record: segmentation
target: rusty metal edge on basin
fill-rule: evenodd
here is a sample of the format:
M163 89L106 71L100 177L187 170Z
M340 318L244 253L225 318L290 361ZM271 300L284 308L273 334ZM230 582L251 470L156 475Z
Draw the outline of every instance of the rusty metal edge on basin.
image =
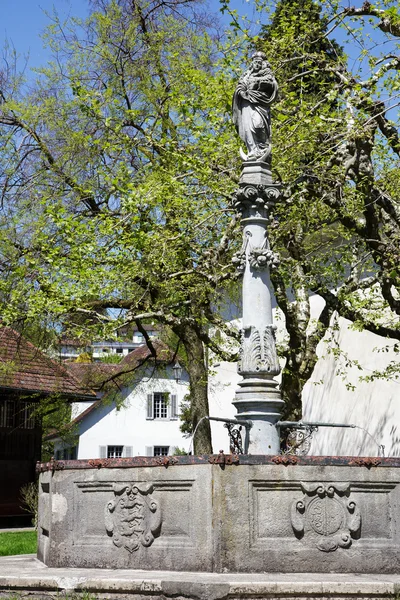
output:
M366 457L344 456L304 456L282 455L250 455L224 454L221 450L220 454L191 456L170 456L148 457L142 456L127 458L116 458L68 460L56 460L52 459L48 462L38 462L36 466L37 473L64 470L114 468L163 467L208 464L213 464L222 468L226 466L251 465L282 465L289 468L297 465L302 466L334 466L363 467L369 469L379 467L400 467L400 457Z

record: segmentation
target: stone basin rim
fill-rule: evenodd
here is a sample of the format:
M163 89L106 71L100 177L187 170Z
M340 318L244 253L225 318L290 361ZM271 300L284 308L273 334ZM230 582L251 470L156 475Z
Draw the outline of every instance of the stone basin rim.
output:
M48 462L37 462L36 469L38 473L50 471L99 469L157 467L164 467L164 468L193 465L213 465L222 468L240 468L240 465L261 465L282 466L286 468L298 466L331 466L375 468L400 467L400 457L378 457L342 456L305 456L283 455L248 455L226 454L222 452L218 454L208 454L202 455L153 457L141 456L127 458L63 460L52 460Z

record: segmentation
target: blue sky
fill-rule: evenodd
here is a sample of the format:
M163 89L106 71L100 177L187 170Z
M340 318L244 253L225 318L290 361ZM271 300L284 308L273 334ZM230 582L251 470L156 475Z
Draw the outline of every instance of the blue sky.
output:
M89 7L89 0L0 0L1 17L0 36L0 44L2 49L6 39L12 42L20 57L20 66L24 65L24 58L29 55L29 67L37 67L45 64L49 56L48 51L43 47L40 35L49 22L49 16L55 7L61 17L71 15L81 17L87 16ZM253 6L253 0L231 0L231 6L238 9L239 13L254 17ZM351 47L346 49L352 59L357 59L362 48L350 37ZM219 0L208 0L211 12L219 13L220 5ZM335 30L334 35L342 43L346 41L346 36L339 30ZM221 16L222 22L227 25L230 19L228 15ZM354 0L354 5L359 5L362 0ZM350 58L350 67L352 62Z
M45 63L48 56L47 52L42 46L40 35L49 22L46 12L51 13L54 5L60 15L73 15L83 17L87 15L88 9L88 0L0 0L1 21L0 30L0 43L2 48L6 39L12 42L21 58L29 54L29 65L33 67L39 66Z
M11 41L22 59L29 54L29 66L36 67L44 64L48 57L48 52L43 48L40 36L49 21L49 16L55 8L61 17L70 15L83 18L88 15L89 0L0 0L1 23L0 28L0 46L3 47L6 40ZM233 0L232 5L241 12L250 14L252 4L243 0ZM210 0L209 4L213 12L219 12L220 6L219 0Z

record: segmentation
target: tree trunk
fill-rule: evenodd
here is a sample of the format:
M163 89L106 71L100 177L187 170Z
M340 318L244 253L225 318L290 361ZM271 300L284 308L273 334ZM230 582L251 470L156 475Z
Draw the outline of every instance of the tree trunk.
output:
M190 402L193 431L196 431L193 442L194 454L207 454L212 453L211 432L209 420L205 419L199 424L200 420L204 417L209 415L208 392L208 371L205 358L204 347L195 326L186 324L174 328L174 332L180 337L185 348L187 359L186 369L189 375L190 385Z
M302 417L302 391L304 382L295 370L283 368L281 388L285 403L282 415L282 420L300 420Z

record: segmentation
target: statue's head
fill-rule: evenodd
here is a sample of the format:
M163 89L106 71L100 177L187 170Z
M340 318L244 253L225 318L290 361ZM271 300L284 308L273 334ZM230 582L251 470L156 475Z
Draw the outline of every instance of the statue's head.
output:
M253 54L251 58L252 62L252 68L253 72L258 72L266 68L270 67L270 66L267 60L265 53L261 51L258 51Z

